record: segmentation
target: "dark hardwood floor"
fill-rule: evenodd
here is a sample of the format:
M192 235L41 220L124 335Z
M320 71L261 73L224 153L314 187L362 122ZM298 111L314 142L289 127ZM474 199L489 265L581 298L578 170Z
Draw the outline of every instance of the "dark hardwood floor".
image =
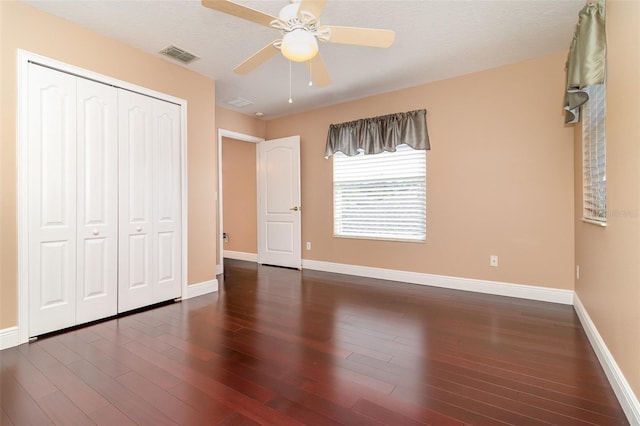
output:
M258 424L359 425L483 425L506 424L525 425L628 424L571 306L544 303L311 271L302 272L227 260L219 292L51 336L1 352L1 425L90 424L121 425L133 424L250 425Z

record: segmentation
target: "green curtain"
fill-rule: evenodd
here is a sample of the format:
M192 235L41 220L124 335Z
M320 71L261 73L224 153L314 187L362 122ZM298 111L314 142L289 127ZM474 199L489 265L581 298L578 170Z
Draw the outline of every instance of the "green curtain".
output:
M336 124L331 124L328 130L325 153L325 159L337 152L341 152L351 157L363 151L365 155L374 154L386 151L395 152L397 145L404 144L408 145L414 149L423 150L429 150L430 146L426 121L426 109L421 109L407 112L397 113Z
M579 107L585 103L590 98L584 89L593 85L605 83L606 61L605 7L605 0L589 1L579 13L579 19L571 45L566 68L567 74L567 84L565 96L565 123L573 123L579 121Z

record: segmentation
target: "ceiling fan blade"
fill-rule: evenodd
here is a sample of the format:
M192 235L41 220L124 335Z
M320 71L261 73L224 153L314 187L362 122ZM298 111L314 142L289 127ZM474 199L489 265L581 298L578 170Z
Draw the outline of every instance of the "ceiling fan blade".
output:
M314 58L307 62L307 66L310 68L310 72L311 78L315 86L320 87L325 87L331 85L331 78L328 71L323 59L319 53Z
M383 29L361 28L353 27L331 26L322 26L320 30L327 28L331 30L331 36L328 41L334 43L357 45L375 47L388 48L393 44L395 37L395 31Z
M302 0L299 7L299 11L304 11L309 12L314 15L314 17L318 20L328 0Z
M202 6L228 14L256 23L269 27L271 22L277 19L276 17L249 7L227 0L201 0Z
M259 66L278 53L278 49L274 46L272 42L263 48L247 59L241 64L234 68L233 72L240 74L246 74Z

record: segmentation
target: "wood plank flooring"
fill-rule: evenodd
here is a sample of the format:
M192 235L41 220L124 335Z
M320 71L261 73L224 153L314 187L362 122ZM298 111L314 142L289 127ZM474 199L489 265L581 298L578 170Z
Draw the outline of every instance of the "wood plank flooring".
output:
M505 425L609 425L628 424L571 306L566 306L311 271L298 271L227 260L219 292L69 331L0 352L0 425L94 424L138 425L338 425Z

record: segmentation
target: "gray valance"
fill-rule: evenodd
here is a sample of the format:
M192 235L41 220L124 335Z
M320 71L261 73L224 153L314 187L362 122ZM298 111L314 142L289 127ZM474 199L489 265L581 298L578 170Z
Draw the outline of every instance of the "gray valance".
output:
M565 123L574 123L579 121L579 107L588 101L589 97L585 89L593 85L605 83L606 59L605 8L605 0L593 0L588 2L579 13L579 19L571 45L567 63L567 84L565 96Z
M406 144L415 149L429 150L430 146L426 123L426 109L418 110L363 119L337 124L331 124L328 131L325 153L325 159L337 152L341 152L349 156L357 155L359 151L365 154L375 154L385 151L395 152L397 145Z

